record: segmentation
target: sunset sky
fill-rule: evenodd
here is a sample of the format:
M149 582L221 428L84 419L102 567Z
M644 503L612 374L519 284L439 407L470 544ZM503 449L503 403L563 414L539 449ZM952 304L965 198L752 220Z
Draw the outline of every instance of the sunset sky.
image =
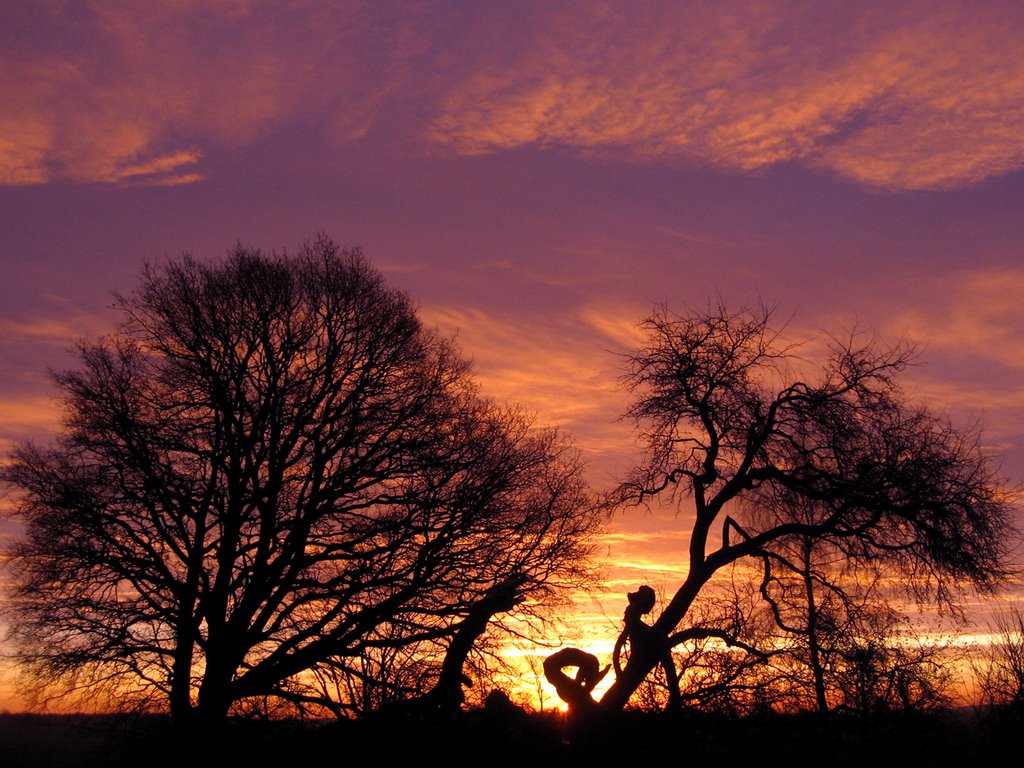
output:
M607 488L637 455L629 424L616 421L629 401L617 385L624 353L641 341L635 324L659 301L681 312L720 297L729 304L775 303L795 336L852 328L921 344L920 364L905 378L911 393L962 423L983 422L987 446L1013 483L1024 476L1024 2L425 2L35 1L0 6L0 451L23 439L46 441L59 424L46 369L70 366L73 341L113 330L112 291L131 291L143 264L182 254L217 259L236 243L287 250L319 232L362 250L391 283L413 295L426 322L455 333L489 395L522 405L574 435L596 488ZM683 514L626 512L615 517L601 547L609 562L608 625L622 612L622 594L639 583L674 584L685 566ZM16 708L0 677L0 708Z

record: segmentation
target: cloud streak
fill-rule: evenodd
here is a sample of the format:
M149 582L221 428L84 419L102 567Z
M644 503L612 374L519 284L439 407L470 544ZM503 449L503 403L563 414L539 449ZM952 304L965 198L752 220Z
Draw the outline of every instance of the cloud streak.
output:
M517 4L516 14L499 13L492 4L461 5L432 0L415 3L291 3L286 13L277 4L242 0L205 3L95 2L10 4L0 21L15 33L0 49L6 64L0 71L0 184L25 185L57 179L114 184L183 184L203 179L200 156L221 148L252 144L289 125L310 125L337 143L383 134L405 146L422 140L467 156L527 147L552 147L619 160L709 164L734 172L753 172L782 163L796 163L882 190L948 189L1024 168L1024 10L1018 3L867 2L841 6L774 0L767 2L598 4L579 2Z
M1024 167L1024 39L1020 9L1006 4L986 10L960 4L903 4L896 14L890 5L863 3L845 9L771 1L766 3L660 5L593 13L580 6L572 24L560 25L542 12L537 38L509 63L496 63L452 89L433 125L433 138L471 155L529 145L562 146L612 157L711 163L731 170L750 171L789 161L825 169L862 184L888 189L944 189Z
M1021 353L1020 341L1024 336L1024 309L1019 298L1024 294L1024 268L964 270L937 280L934 295L947 297L944 302L938 302L927 308L922 306L899 314L890 322L911 338L925 341L929 347L949 353L983 358L1015 370L1024 369L1024 357Z
M555 424L572 434L581 436L580 447L589 458L593 475L608 475L620 470L632 454L631 426L616 420L624 409L625 395L617 386L618 361L609 349L621 349L618 338L601 333L590 318L596 311L586 306L573 313L524 322L522 318L505 317L476 308L460 309L448 306L426 306L420 311L424 320L448 333L455 332L461 345L472 353L476 373L486 394L501 401L518 404L537 414L539 425ZM603 320L613 329L619 327L608 312ZM629 327L633 321L622 318L622 326Z
M205 175L195 167L205 148L249 145L289 121L329 124L334 134L360 133L387 83L366 74L378 70L376 58L366 54L376 42L393 51L395 32L371 30L368 9L360 2L332 3L329 8L313 3L290 3L287 12L276 4L227 0L205 3L94 2L73 3L43 2L29 5L11 4L0 13L0 23L15 32L1 48L6 64L0 71L0 97L5 105L0 146L0 184L33 184L58 179L92 183L169 185L196 182Z

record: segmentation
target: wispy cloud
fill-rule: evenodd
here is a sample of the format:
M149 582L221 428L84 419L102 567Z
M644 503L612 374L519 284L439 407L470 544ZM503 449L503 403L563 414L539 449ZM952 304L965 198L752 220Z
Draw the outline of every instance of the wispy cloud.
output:
M612 158L710 164L745 173L792 161L870 186L892 190L953 188L1024 167L1024 9L1017 3L907 2L898 5L872 1L841 6L790 2L645 3L614 6L579 1L518 4L516 14L498 14L489 3L466 6L431 0L415 3L290 3L287 11L265 2L104 3L98 2L11 4L6 10L5 66L0 72L0 184L31 184L59 178L106 183L189 183L203 178L203 168L166 167L152 175L129 173L190 155L189 166L214 148L251 144L286 126L313 126L338 141L356 140L378 131L406 144L421 138L468 156L522 147L555 147Z
M614 156L709 162L745 172L790 160L824 168L861 183L889 189L947 188L1024 167L1024 15L1009 6L984 10L960 4L903 4L896 13L890 4L862 3L842 9L773 2L630 7L619 12L580 7L574 16L540 13L536 34L507 62L508 54L452 88L433 126L432 137L470 155L527 145L562 146Z
M79 339L98 336L111 330L109 319L100 314L84 310L60 296L51 295L45 308L22 316L0 317L0 457L5 456L16 443L25 439L46 439L57 432L60 418L60 408L45 374L48 365L55 366L61 352L68 350Z
M1021 347L1021 340L1024 336L1024 304L1020 301L1024 294L1024 268L964 270L941 278L934 293L937 297L947 297L927 307L918 307L896 315L889 324L910 337L924 341L931 348L965 356L986 358L1013 369L1024 369L1024 352Z
M325 124L336 134L358 133L387 87L380 77L362 77L376 68L364 55L376 42L392 52L395 34L382 27L372 41L371 19L361 3L293 3L286 11L275 4L256 2L109 3L96 1L73 4L47 2L4 9L12 32L3 45L6 66L0 69L0 99L5 104L0 147L0 183L26 184L58 179L116 184L183 184L202 180L203 170L195 168L204 148L250 144L287 121Z
M84 310L60 296L49 295L49 305L44 309L16 317L0 317L0 338L4 347L9 351L17 348L32 349L41 344L68 347L78 339L97 336L110 331L110 319L98 313Z
M108 175L97 177L100 181L138 183L160 185L173 185L191 183L202 180L202 174L181 170L197 164L201 157L201 152L195 149L181 150L168 154L146 158L140 161L127 163L109 170Z
M426 306L420 311L425 320L447 332L457 333L460 344L473 359L476 371L486 394L503 401L517 403L536 413L540 423L560 425L575 434L586 435L585 451L599 463L616 458L620 461L631 445L628 426L618 422L617 417L623 411L624 396L617 386L617 360L607 349L617 341L594 333L591 326L570 314L527 319L500 316L477 309L459 309L447 306Z
M55 434L60 423L60 411L55 401L51 398L37 395L23 394L24 395L0 396L0 421L3 425L0 435L0 456L6 457L12 448L19 442L28 438L37 439L41 436Z

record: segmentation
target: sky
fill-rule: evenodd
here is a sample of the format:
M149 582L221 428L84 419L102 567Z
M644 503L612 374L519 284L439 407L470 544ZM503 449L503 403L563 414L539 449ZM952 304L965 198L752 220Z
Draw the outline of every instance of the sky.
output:
M795 336L857 328L886 340L907 339L921 347L919 362L904 378L911 395L962 424L982 423L986 445L1012 484L1024 480L1024 5L1018 2L488 2L264 2L200 0L119 2L38 0L0 7L0 452L25 439L46 442L60 425L47 370L71 367L73 343L114 329L113 291L131 292L143 265L184 254L216 260L237 244L284 251L321 232L345 246L359 246L390 283L411 293L425 321L457 336L487 394L525 407L575 436L595 488L609 487L640 455L629 424L618 419L630 401L618 385L625 354L644 339L636 324L659 302L681 312L716 302L775 305ZM686 509L619 512L601 543L608 560L607 597L588 617L613 629L625 592L639 583L676 584L685 562ZM14 704L1 676L0 709Z

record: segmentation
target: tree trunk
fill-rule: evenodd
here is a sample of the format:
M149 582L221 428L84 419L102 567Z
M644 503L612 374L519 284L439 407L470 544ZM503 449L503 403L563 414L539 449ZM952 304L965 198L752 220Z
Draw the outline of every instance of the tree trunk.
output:
M808 538L804 539L803 557L803 578L808 609L807 620L807 638L809 654L809 660L812 673L817 711L824 713L829 711L824 678L824 672L821 656L821 647L818 632L818 613L814 588L813 576L811 571L812 541Z
M198 598L198 589L203 566L204 521L196 515L193 519L196 529L196 541L190 542L187 575L184 586L178 600L175 640L171 675L170 710L172 720L183 722L192 718L192 674L195 650L195 633L198 622L196 615L196 602Z
M705 575L702 568L696 569L692 567L686 580L650 630L651 636L661 642L651 642L632 649L628 661L612 685L600 700L598 710L607 716L623 710L633 694L669 651L669 637L683 619L709 575Z
M191 690L191 677L193 654L193 648L190 631L187 637L182 637L180 625L175 645L171 676L171 687L169 701L171 719L176 722L183 722L189 719L192 713Z
M228 713L233 702L227 686L219 682L211 683L206 678L200 688L197 705L193 713L193 717L202 728L215 729L226 722Z
M232 660L233 655L225 649L223 639L217 642L211 637L207 647L206 664L199 690L195 716L205 728L217 728L225 722L234 698L232 683L237 666Z
M434 686L420 701L444 712L457 712L465 699L461 688L465 679L463 671L465 662L476 641L485 631L492 617L497 613L511 610L517 602L517 591L522 585L522 576L516 576L491 587L482 599L471 608L467 617L462 621L450 642L443 661L440 675Z

